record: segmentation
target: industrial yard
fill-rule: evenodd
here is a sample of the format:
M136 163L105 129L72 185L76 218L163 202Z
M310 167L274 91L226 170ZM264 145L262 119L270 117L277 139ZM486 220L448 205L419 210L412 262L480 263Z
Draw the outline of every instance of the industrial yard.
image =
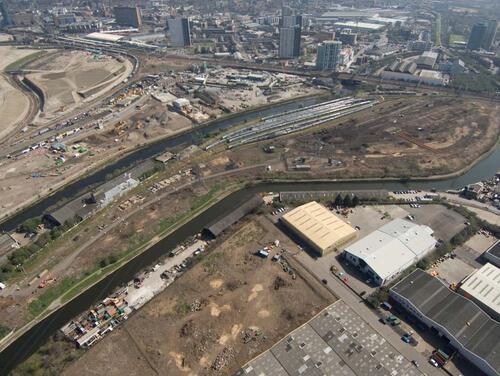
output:
M283 259L277 262L258 257L255 252L267 246L271 255L292 251L297 248L286 238L277 239L278 232L260 219L251 219L243 222L227 235L209 245L202 258L154 300L146 305L122 325L96 344L77 361L67 367L62 374L77 375L105 371L108 375L129 374L151 374L162 373L173 375L189 373L204 375L229 374L237 370L239 366L265 350L284 335L312 317L335 299L325 288L302 272L298 265L290 265Z

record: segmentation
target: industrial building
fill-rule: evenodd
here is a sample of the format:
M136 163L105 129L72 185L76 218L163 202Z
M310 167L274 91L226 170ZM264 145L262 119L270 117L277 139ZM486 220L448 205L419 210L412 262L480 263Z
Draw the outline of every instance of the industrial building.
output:
M437 52L429 51L425 51L417 58L416 63L417 67L423 69L427 69L432 70L435 66L438 58L438 54Z
M182 18L171 18L167 19L167 23L169 36L170 40L170 44L175 47L183 47L191 45L190 23L188 18Z
M496 266L500 268L500 241L496 241L493 245L484 252L482 256L489 262Z
M395 219L351 245L345 248L344 253L345 258L348 262L357 267L363 272L369 275L377 285L383 285L397 277L409 267L417 262L424 257L435 248L436 241L433 237L433 231L430 227L418 224L402 219Z
M313 201L300 206L283 215L281 221L291 230L309 245L313 250L317 252L322 256L335 250L337 250L345 244L355 238L357 234L356 230L319 203Z
M490 318L480 307L470 300L451 290L439 280L431 276L421 269L417 269L389 290L391 299L405 309L428 327L436 331L443 337L450 341L450 345L454 348L464 357L489 376L500 376L500 368L500 323Z
M263 200L260 196L254 195L254 196L235 210L222 218L219 219L203 229L203 232L207 235L214 238L218 236L229 227L241 219L246 215L250 213L256 209L263 204Z
M492 264L488 263L472 273L461 282L458 291L464 296L475 302L481 309L487 313L494 319L500 322L500 269Z
M264 375L295 376L317 376L328 375L351 376L375 376L396 375L415 376L423 374L392 345L377 332L352 309L345 302L338 300L321 312L311 320L292 332L268 350L250 361L233 375L238 376L260 376Z
M340 66L340 55L342 46L342 42L338 41L326 41L320 44L319 44L317 49L316 68L319 70L327 70L338 71Z
M446 85L448 81L441 72L425 69L417 70L417 62L410 60L405 60L401 61L396 61L381 72L380 78L390 80L398 80L438 86ZM430 59L426 59L427 63L432 63Z
M118 25L129 26L136 28L140 28L142 25L142 17L140 8L136 7L115 7L113 8L115 19L115 21Z

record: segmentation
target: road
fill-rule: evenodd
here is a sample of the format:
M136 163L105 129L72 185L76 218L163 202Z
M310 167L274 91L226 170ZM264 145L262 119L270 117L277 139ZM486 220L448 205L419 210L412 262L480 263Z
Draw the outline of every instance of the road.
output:
M321 265L322 258L314 259L304 252L301 252L293 257L311 274L319 280L326 279L328 289L347 304L374 329L394 346L395 346L402 355L410 361L415 360L419 363L421 372L428 375L442 376L447 374L443 371L435 368L429 364L426 358L419 353L411 346L403 343L399 335L390 326L379 323L379 317L371 310L367 307L365 303L342 282L330 272L328 266Z

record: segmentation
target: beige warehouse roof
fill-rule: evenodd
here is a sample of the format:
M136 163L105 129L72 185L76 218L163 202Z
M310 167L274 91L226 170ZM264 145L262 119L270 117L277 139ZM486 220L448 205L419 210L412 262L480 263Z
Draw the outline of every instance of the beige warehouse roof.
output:
M325 250L331 247L336 247L345 242L356 235L356 230L336 216L323 206L313 201L296 208L287 213L282 217L284 221L312 243L320 249Z

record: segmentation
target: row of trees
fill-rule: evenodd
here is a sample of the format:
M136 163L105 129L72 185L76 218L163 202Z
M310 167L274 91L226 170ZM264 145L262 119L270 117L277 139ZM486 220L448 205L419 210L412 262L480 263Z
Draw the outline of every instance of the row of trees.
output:
M79 222L80 218L74 218L74 219L66 221L63 225L55 227L38 235L34 242L15 250L8 256L7 261L0 266L0 280L4 280L8 278L10 274L19 271L27 261L35 255L44 247L49 243L55 240ZM41 217L36 217L27 220L18 227L17 231L24 233L35 234L39 231L38 227L42 222Z
M346 194L343 198L341 194L338 194L335 199L332 203L333 206L338 207L348 207L350 208L358 206L360 202L359 198L355 195L351 194Z

